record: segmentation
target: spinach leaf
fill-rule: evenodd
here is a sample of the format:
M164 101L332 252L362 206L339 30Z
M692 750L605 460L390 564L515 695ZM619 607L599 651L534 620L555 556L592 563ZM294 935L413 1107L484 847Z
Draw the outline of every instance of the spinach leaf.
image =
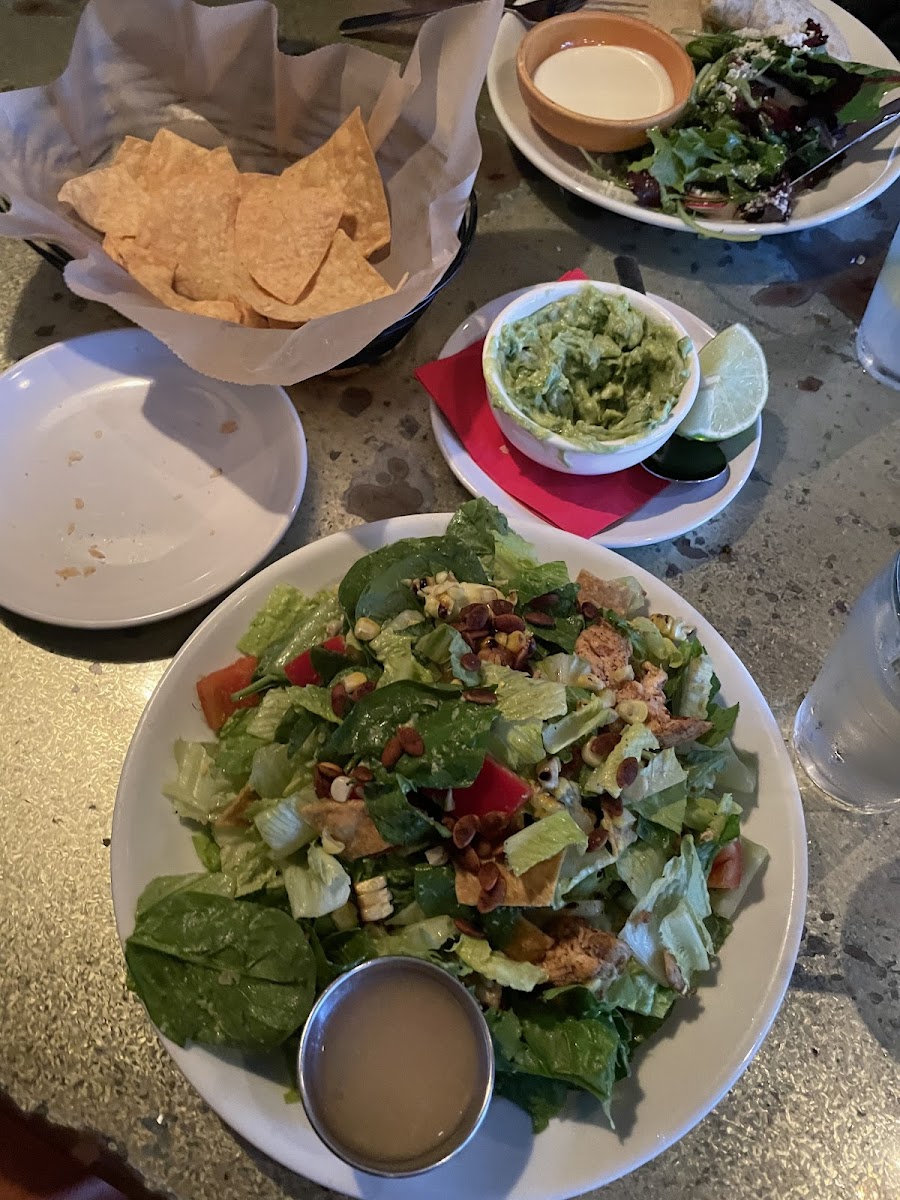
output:
M510 1071L502 1070L498 1064L495 1080L494 1094L504 1097L524 1110L531 1120L533 1132L537 1134L546 1129L551 1118L559 1114L564 1106L569 1090L568 1085L562 1081Z
M435 537L404 539L375 551L359 560L349 569L339 588L340 604L352 622L364 615L381 622L410 606L412 598L410 587L402 581L435 574L440 571L452 571L460 581L487 583L487 577L476 553L452 536Z
M242 788L249 778L253 758L257 750L266 744L265 740L254 736L246 731L246 727L253 717L254 708L238 710L225 723L221 729L215 751L214 760L215 765L232 783L236 789Z
M320 645L313 647L310 651L310 659L312 667L320 677L323 686L330 684L335 675L344 670L355 669L359 664L359 659L347 653L342 653L326 649Z
M482 768L495 712L491 706L473 704L461 699L442 703L437 709L418 714L416 727L424 743L424 754L416 758L404 754L396 765L396 773L418 788L444 788L469 786Z
M718 952L733 929L733 922L713 912L703 920L712 941L714 954Z
M507 534L509 530L508 520L496 507L482 497L478 497L462 504L453 515L447 527L447 534L466 544L478 555L489 569L494 556L495 542L494 533Z
M376 791L371 785L367 790L365 800L368 813L382 837L393 845L406 846L417 845L433 839L437 823L408 801L401 787L395 784ZM441 826L437 826L446 836L449 832Z
M375 690L355 704L342 722L334 731L322 750L326 760L339 761L352 757L380 756L386 743L400 725L406 723L416 714L430 708L436 708L443 700L460 695L457 688L420 684L409 681L400 681Z
M304 1023L312 1004L315 986L315 957L300 926L282 911L227 897L180 890L143 909L125 946L126 961L135 989L160 1031L182 1046L189 1041L261 1051L279 1045Z
M455 872L452 866L431 866L420 864L414 868L414 879L415 899L427 918L438 916L469 918L475 913L471 906L462 905L457 901L455 887Z

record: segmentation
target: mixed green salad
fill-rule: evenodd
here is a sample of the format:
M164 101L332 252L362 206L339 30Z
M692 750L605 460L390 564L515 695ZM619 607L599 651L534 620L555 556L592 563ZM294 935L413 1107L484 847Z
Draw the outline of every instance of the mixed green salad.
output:
M827 37L814 20L806 22L806 35L784 40L747 31L715 33L698 37L685 46L698 71L689 103L672 128L649 130L650 147L597 159L586 155L593 174L632 190L639 205L676 215L703 232L696 216L764 222L788 220L796 195L791 180L814 167L834 152L848 123L876 118L884 94L900 85L900 72L832 58L827 51ZM806 179L806 187L819 180Z
M199 861L196 873L156 878L142 893L125 951L130 983L160 1030L173 1040L259 1051L294 1042L319 991L346 969L377 955L414 955L436 963L462 980L482 1004L496 1046L496 1091L524 1108L540 1131L574 1088L594 1095L606 1108L638 1045L655 1032L709 969L766 851L741 835L741 807L733 794L752 792L756 779L729 740L738 708L720 705L714 665L691 629L671 615L646 612L645 594L633 578L603 580L584 571L572 582L564 562L543 563L496 509L480 498L462 505L442 536L400 540L358 559L337 587L312 595L279 583L238 643L241 658L198 681L198 696L211 732L204 741L177 741L167 797L192 832Z

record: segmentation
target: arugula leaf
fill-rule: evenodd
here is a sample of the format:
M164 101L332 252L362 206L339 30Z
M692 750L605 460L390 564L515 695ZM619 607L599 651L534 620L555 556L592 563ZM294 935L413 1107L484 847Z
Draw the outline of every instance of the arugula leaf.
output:
M303 1024L311 1008L315 989L315 959L304 932L285 912L246 901L181 890L144 909L126 943L125 955L133 986L159 1030L181 1046L190 1041L249 1050L267 1050L281 1043Z

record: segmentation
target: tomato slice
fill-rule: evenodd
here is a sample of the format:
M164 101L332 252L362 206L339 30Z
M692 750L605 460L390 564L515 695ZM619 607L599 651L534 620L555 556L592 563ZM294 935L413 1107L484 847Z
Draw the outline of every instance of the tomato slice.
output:
M480 773L469 787L453 788L454 813L457 817L471 814L479 816L494 811L513 813L523 805L532 792L531 785L519 776L491 758L486 756Z
M236 702L231 699L232 694L250 686L259 660L253 656L243 656L231 664L201 678L196 685L198 696L205 719L212 730L218 731L229 717L240 708L252 707L260 703L260 695L253 695Z
M714 859L707 880L707 884L710 889L734 889L740 885L743 872L743 853L740 839L735 839L720 850Z
M302 653L286 664L284 671L290 683L296 686L319 685L322 680L312 663L312 648ZM318 648L335 653L342 654L346 649L346 644L343 636L336 636L327 640Z

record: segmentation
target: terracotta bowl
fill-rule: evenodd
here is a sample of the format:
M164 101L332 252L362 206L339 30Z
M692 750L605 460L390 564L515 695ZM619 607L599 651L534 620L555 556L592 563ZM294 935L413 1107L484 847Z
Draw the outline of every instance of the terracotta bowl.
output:
M534 25L523 38L518 48L516 65L518 82L525 105L536 124L560 141L594 152L614 152L635 148L648 140L647 131L653 127L667 128L678 118L689 98L695 77L693 64L683 48L672 36L648 22L630 17L597 12L579 12L559 16ZM674 105L660 113L632 120L613 120L583 115L553 102L534 86L534 72L543 61L561 50L579 46L600 44L624 46L645 52L658 60L670 76L675 97Z

